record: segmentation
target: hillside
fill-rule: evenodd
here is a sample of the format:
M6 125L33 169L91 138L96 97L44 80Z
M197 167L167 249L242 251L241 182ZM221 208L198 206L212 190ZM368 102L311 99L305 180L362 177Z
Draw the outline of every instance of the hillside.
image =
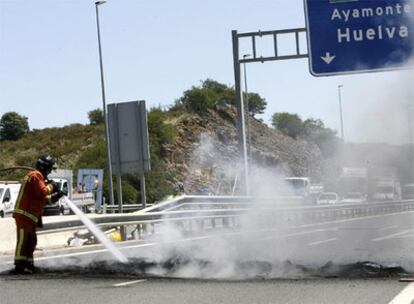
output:
M236 176L240 177L240 170L242 166L238 160L237 132L235 126L235 112L231 110L222 111L208 110L204 115L193 114L183 114L171 121L177 131L176 138L174 144L164 145L164 161L168 169L176 173L177 182L182 182L186 191L190 193L199 188L207 188L215 194L219 188L221 194L229 194ZM298 176L310 176L315 180L321 180L324 160L318 147L314 144L301 140L295 140L269 127L257 120L251 119L252 136L252 163L251 174L258 170L265 168L274 173Z
M235 110L231 108L223 111L209 109L201 115L182 111L172 111L155 115L150 110L149 117L152 165L153 171L146 175L150 201L157 201L169 193L176 191L179 183L183 184L186 192L190 193L200 188L206 188L211 192L219 194L230 194L235 180L240 177L241 166L238 162L237 134L235 126ZM103 142L103 126L81 125L77 124L59 128L52 128L31 131L18 141L0 141L0 168L20 165L31 166L38 155L47 153L57 157L60 167L70 169L103 167L105 163L105 150ZM262 167L272 172L298 176L310 176L315 180L321 180L324 161L321 152L315 144L292 139L252 118L251 124L252 134L252 173ZM139 183L135 175L126 175L123 179L126 200L131 203L139 200ZM160 127L160 123L153 123L154 117L162 118L164 125L170 127L174 134L169 141L154 139L155 129ZM18 179L22 172L15 172L9 175L1 174L0 179ZM161 145L158 150L156 142Z
M101 140L104 131L102 125L87 125L73 124L75 125L66 126L62 128L48 128L40 130L33 130L17 141L0 141L0 168L5 168L15 166L33 166L36 159L39 155L48 154L55 156L59 162L59 166L63 168L76 168L76 164L83 152L95 145ZM10 178L19 176L17 173L6 175Z

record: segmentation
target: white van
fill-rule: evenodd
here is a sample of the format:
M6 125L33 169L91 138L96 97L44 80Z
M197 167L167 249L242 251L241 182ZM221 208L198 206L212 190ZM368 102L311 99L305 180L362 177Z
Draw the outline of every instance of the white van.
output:
M20 190L21 184L17 182L0 182L0 217L4 217L6 214L11 213L13 212L18 195Z
M321 205L325 204L332 205L339 203L339 198L337 194L338 193L330 192L324 192L320 194L317 199L317 205Z

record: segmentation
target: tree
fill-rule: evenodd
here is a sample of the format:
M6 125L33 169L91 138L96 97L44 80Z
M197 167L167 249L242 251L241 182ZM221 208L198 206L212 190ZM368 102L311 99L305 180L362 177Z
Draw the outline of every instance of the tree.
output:
M0 140L18 140L30 131L27 117L20 115L16 112L7 112L1 117L0 122Z
M192 89L185 91L183 97L180 98L179 102L184 105L185 109L188 111L192 111L201 114L207 111L208 108L212 108L218 99L217 95L214 91L197 87L193 87Z
M207 80L202 81L202 88L207 90L211 90L215 92L217 94L222 94L227 90L229 90L229 87L214 80L208 78Z
M283 133L293 138L297 138L299 136L303 134L303 132L304 128L302 119L296 114L292 114L285 112L281 112L283 113L276 113L272 115L272 125Z
M207 79L204 81L202 81L202 85L201 88L205 91L207 91L214 95L216 99L212 105L214 105L218 103L219 102L224 102L228 104L235 104L235 93L234 88L228 86L211 79Z
M304 121L304 135L308 140L312 141L317 144L320 149L325 156L331 156L335 154L340 141L336 135L336 131L325 127L323 122L319 119L313 119L311 118Z
M207 79L201 82L201 86L192 88L184 92L182 97L175 101L175 105L170 109L175 110L183 110L196 112L200 114L210 109L214 108L215 105L220 102L224 102L228 104L235 105L235 89L211 79ZM250 115L262 114L266 108L267 104L266 100L256 93L248 93L249 101L249 111Z
M104 117L103 112L100 108L96 108L96 109L89 111L88 114L89 121L91 125L95 125L104 123Z
M248 93L248 107L249 113L251 116L255 116L257 114L263 114L266 108L267 104L266 100L256 93Z
M309 135L314 131L325 128L324 124L320 119L316 119L310 118L308 119L307 119L303 122L305 134L308 135Z
M301 119L297 114L283 113L275 113L272 117L272 125L283 133L293 138L300 137L316 144L319 148L324 156L331 156L335 154L339 143L339 140L336 135L336 131L325 127L324 123L319 119L310 118L303 121Z

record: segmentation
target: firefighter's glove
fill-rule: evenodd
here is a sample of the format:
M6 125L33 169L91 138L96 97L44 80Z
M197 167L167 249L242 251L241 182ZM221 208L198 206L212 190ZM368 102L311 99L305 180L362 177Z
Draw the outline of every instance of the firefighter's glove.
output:
M40 217L38 221L36 226L38 227L36 228L43 228L43 224L42 217Z
M48 204L53 204L60 200L60 198L62 198L65 194L65 192L60 190L57 191L53 193L49 196Z
M58 183L52 180L48 181L48 184L52 185L53 187L52 193L54 193L58 192Z
M56 197L58 199L59 199L64 196L67 196L68 193L67 190L59 190L58 192L57 190Z

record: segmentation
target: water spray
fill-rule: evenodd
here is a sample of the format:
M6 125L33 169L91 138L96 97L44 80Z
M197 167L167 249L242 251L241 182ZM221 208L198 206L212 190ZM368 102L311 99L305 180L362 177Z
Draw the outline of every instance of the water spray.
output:
M100 242L116 259L122 263L127 263L128 260L120 251L95 224L70 200L65 196L64 197L66 202L70 208L80 219L91 232Z

